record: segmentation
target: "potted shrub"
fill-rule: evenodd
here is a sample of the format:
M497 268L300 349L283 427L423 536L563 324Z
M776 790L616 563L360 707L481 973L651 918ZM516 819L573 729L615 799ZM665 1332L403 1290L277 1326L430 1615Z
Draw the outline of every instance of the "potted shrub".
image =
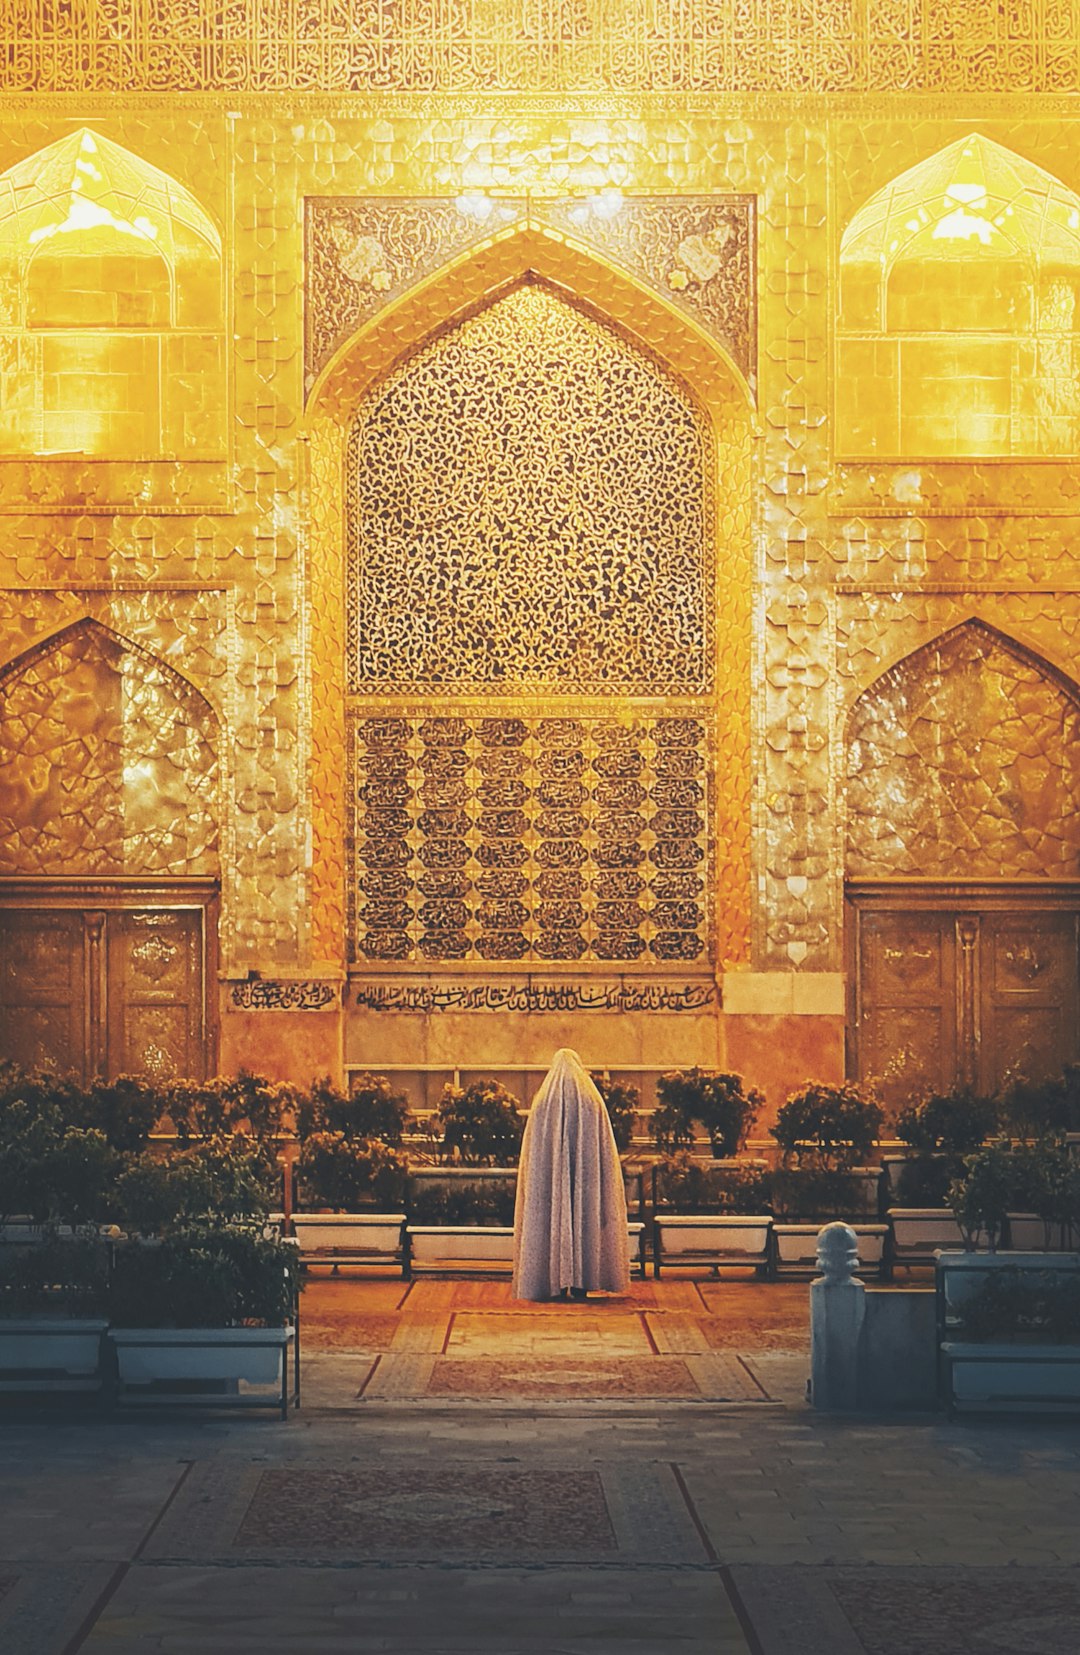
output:
M696 1068L665 1073L657 1082L658 1107L651 1118L654 1140L661 1153L672 1154L682 1149L692 1149L695 1141L695 1124L699 1123L708 1134L714 1158L734 1156L743 1145L764 1101L762 1095L753 1089L745 1091L740 1075Z
M109 1339L115 1354L120 1400L126 1403L212 1401L214 1405L276 1405L286 1418L289 1404L287 1350L295 1344L299 1273L295 1244L267 1236L259 1227L203 1225L177 1231L153 1242L131 1240L117 1244L109 1290ZM293 1401L299 1402L299 1367L295 1367Z
M1012 1136L1025 1139L1059 1138L1080 1133L1080 1064L1068 1064L1060 1076L1039 1081L1031 1081L1023 1077L1016 1077L1004 1089L1001 1099L1002 1122Z
M978 1150L996 1128L997 1110L994 1101L965 1087L942 1093L933 1093L901 1110L895 1125L896 1136L910 1147L912 1154L900 1161L895 1183L895 1204L888 1207L894 1263L932 1263L935 1249L960 1245L962 1239L949 1202L949 1188L963 1170L964 1156ZM891 1183L895 1166L886 1157L886 1168Z
M664 1265L708 1265L717 1273L721 1264L753 1265L760 1273L768 1264L771 1223L771 1178L764 1168L750 1165L727 1167L703 1165L684 1150L653 1166L654 1237L654 1268L658 1277Z
M792 1095L778 1111L777 1121L770 1130L781 1151L781 1165L773 1175L774 1245L777 1271L805 1273L816 1270L816 1235L822 1224L840 1219L852 1225L859 1239L859 1255L862 1265L883 1269L886 1225L875 1222L881 1167L866 1165L876 1143L884 1115L875 1099L851 1083L838 1085L814 1082Z
M594 1070L591 1078L602 1098L610 1120L617 1148L624 1155L631 1147L635 1125L636 1113L640 1108L640 1090L636 1085L613 1080Z
M519 1100L494 1079L480 1078L461 1088L446 1084L438 1108L436 1129L439 1135L441 1156L444 1160L471 1166L508 1166L517 1162L524 1127Z
M96 1391L102 1388L102 1346L106 1327L107 1247L95 1232L62 1237L47 1233L36 1246L0 1246L0 1392Z
M293 1212L293 1225L305 1265L321 1258L337 1267L341 1263L403 1261L404 1198L409 1164L400 1151L379 1138L349 1137L342 1131L314 1132L303 1139L297 1170L299 1195L304 1210Z
M185 1224L212 1217L227 1221L265 1222L277 1194L277 1170L273 1150L244 1133L234 1133L157 1154L148 1151L127 1159L108 1204L108 1215L130 1233L153 1237Z
M181 1079L170 1083L162 1092L163 1107L181 1143L230 1136L239 1131L245 1131L264 1142L269 1142L281 1133L295 1094L288 1085L276 1085L243 1069L237 1076L217 1077L203 1082Z
M1080 1259L1075 1255L945 1253L938 1260L939 1330L945 1400L948 1408L1056 1413L1080 1408Z
M317 1080L296 1104L296 1132L302 1141L315 1133L338 1133L349 1139L377 1140L396 1147L400 1145L409 1121L408 1096L393 1088L387 1077L365 1073L355 1078L347 1095L334 1087L328 1077Z
M7 1240L32 1240L59 1227L97 1222L102 1216L118 1157L101 1132L66 1125L56 1104L40 1100L30 1103L20 1099L9 1099L0 1116L0 1222Z
M1049 1250L1073 1251L1080 1231L1080 1163L1064 1140L1048 1139L1015 1146L1017 1173L1007 1214L1009 1248L1025 1251Z

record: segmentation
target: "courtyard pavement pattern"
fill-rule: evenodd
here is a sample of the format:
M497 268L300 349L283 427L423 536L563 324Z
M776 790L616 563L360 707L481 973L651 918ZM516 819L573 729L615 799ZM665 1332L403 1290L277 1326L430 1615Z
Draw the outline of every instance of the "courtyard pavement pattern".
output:
M1080 1422L827 1419L805 1407L807 1287L687 1280L636 1283L629 1299L515 1307L504 1282L317 1280L305 1296L304 1406L285 1426L270 1417L26 1414L0 1417L0 1653L7 1655L515 1655L1076 1655L1080 1647Z

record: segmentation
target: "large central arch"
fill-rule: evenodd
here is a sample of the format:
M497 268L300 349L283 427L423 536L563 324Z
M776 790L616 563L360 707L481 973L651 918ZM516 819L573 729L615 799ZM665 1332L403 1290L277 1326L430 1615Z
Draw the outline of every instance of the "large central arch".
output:
M678 377L708 417L717 487L710 532L716 571L716 692L715 831L717 850L715 965L719 967L747 959L750 891L749 824L749 731L752 406L749 388L720 345L653 291L590 251L541 226L525 223L490 237L382 310L337 351L312 388L306 420L308 448L308 609L311 619L312 946L315 959L340 963L345 932L346 757L343 728L344 648L345 451L351 422L364 398L427 340L531 275L620 332Z

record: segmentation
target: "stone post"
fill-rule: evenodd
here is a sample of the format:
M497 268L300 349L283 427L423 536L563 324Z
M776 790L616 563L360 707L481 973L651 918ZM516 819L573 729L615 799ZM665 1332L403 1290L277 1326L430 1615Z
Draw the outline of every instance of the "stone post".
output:
M811 1402L816 1409L831 1411L854 1411L858 1406L859 1345L865 1314L865 1287L853 1273L858 1264L858 1245L855 1230L840 1221L826 1225L818 1234L817 1259L822 1275L811 1283Z

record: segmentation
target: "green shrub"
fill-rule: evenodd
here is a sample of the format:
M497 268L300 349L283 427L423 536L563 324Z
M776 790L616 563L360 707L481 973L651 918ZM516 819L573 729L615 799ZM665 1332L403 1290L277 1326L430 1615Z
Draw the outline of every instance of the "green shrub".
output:
M119 1157L101 1132L66 1126L56 1105L38 1101L32 1105L19 1100L10 1100L0 1116L0 1221L22 1214L43 1225L77 1225L101 1220Z
M997 1107L993 1099L976 1094L972 1088L964 1087L944 1093L933 1093L901 1110L896 1121L895 1131L898 1138L919 1152L962 1155L974 1152L992 1136L997 1127Z
M636 1112L640 1107L640 1089L635 1085L612 1080L604 1077L601 1073L593 1072L591 1078L601 1096L610 1120L617 1148L622 1155L631 1147L634 1130Z
M299 1192L302 1206L307 1210L324 1207L339 1211L353 1211L365 1206L391 1210L401 1207L404 1199L408 1168L407 1159L395 1148L377 1139L351 1138L340 1132L313 1133L303 1141L298 1166Z
M652 1117L653 1136L658 1149L666 1153L692 1147L695 1140L694 1123L700 1123L708 1135L716 1157L733 1156L742 1147L764 1102L762 1095L755 1090L746 1091L740 1075L694 1068L666 1073L656 1082L659 1105Z
M395 1090L386 1076L365 1073L355 1079L348 1095L335 1088L328 1077L315 1081L298 1102L296 1116L298 1134L303 1140L316 1133L340 1133L346 1137L380 1141L393 1146L399 1146L409 1121L408 1099L405 1093Z
M130 1241L116 1247L107 1311L113 1324L122 1327L221 1327L251 1325L280 1326L294 1319L300 1282L295 1246L239 1226L228 1228L192 1228L153 1242Z
M981 1233L985 1234L990 1251L995 1251L1008 1211L1015 1206L1017 1182L1014 1154L1011 1144L994 1143L965 1158L963 1174L950 1187L950 1202L968 1248L974 1248Z
M0 1317L9 1319L40 1315L92 1318L105 1314L109 1262L106 1245L95 1238L58 1239L52 1236L37 1244L0 1246Z
M809 1083L800 1091L792 1095L779 1110L776 1123L770 1130L787 1159L793 1157L797 1163L838 1170L864 1164L872 1153L882 1125L883 1113L876 1101L853 1084Z
M46 1070L26 1071L11 1063L0 1064L0 1121L13 1103L23 1103L33 1114L51 1115L53 1110L64 1127L101 1133L112 1148L126 1153L144 1148L165 1106L161 1089L137 1077L122 1076L113 1081L95 1079L85 1086L75 1075L58 1075Z
M218 1137L160 1154L146 1152L129 1160L119 1176L108 1214L127 1230L143 1235L159 1235L201 1220L263 1220L280 1199L280 1174L271 1148L240 1132L228 1137Z
M162 1105L182 1143L230 1136L239 1131L247 1131L259 1138L270 1139L282 1131L285 1116L294 1103L294 1089L286 1085L278 1085L242 1069L236 1077L218 1077L205 1081L181 1079L169 1083L162 1093Z
M1017 1268L991 1271L959 1308L960 1327L957 1336L973 1342L1026 1342L1080 1345L1080 1272L1048 1269L1044 1271Z
M866 1216L863 1208L864 1188L862 1180L843 1168L806 1164L778 1168L771 1175L772 1208L777 1218L797 1222L840 1220L855 1220Z
M437 1129L440 1133L442 1157L448 1160L458 1160L469 1165L514 1164L518 1158L524 1124L519 1112L520 1101L493 1078L481 1078L462 1089L446 1084L437 1110Z
M408 1206L410 1222L423 1225L473 1225L510 1227L514 1222L515 1188L510 1181L489 1184L485 1182L470 1183L456 1180L452 1186L426 1184L411 1188Z
M764 1169L751 1167L720 1168L701 1163L683 1150L655 1165L654 1180L656 1201L681 1213L758 1214L770 1212L772 1195L770 1174Z
M1034 1138L1080 1131L1080 1064L1068 1064L1059 1077L1032 1082L1022 1077L1016 1078L1006 1086L1001 1096L1000 1107L1003 1122L1013 1135L1025 1138Z

